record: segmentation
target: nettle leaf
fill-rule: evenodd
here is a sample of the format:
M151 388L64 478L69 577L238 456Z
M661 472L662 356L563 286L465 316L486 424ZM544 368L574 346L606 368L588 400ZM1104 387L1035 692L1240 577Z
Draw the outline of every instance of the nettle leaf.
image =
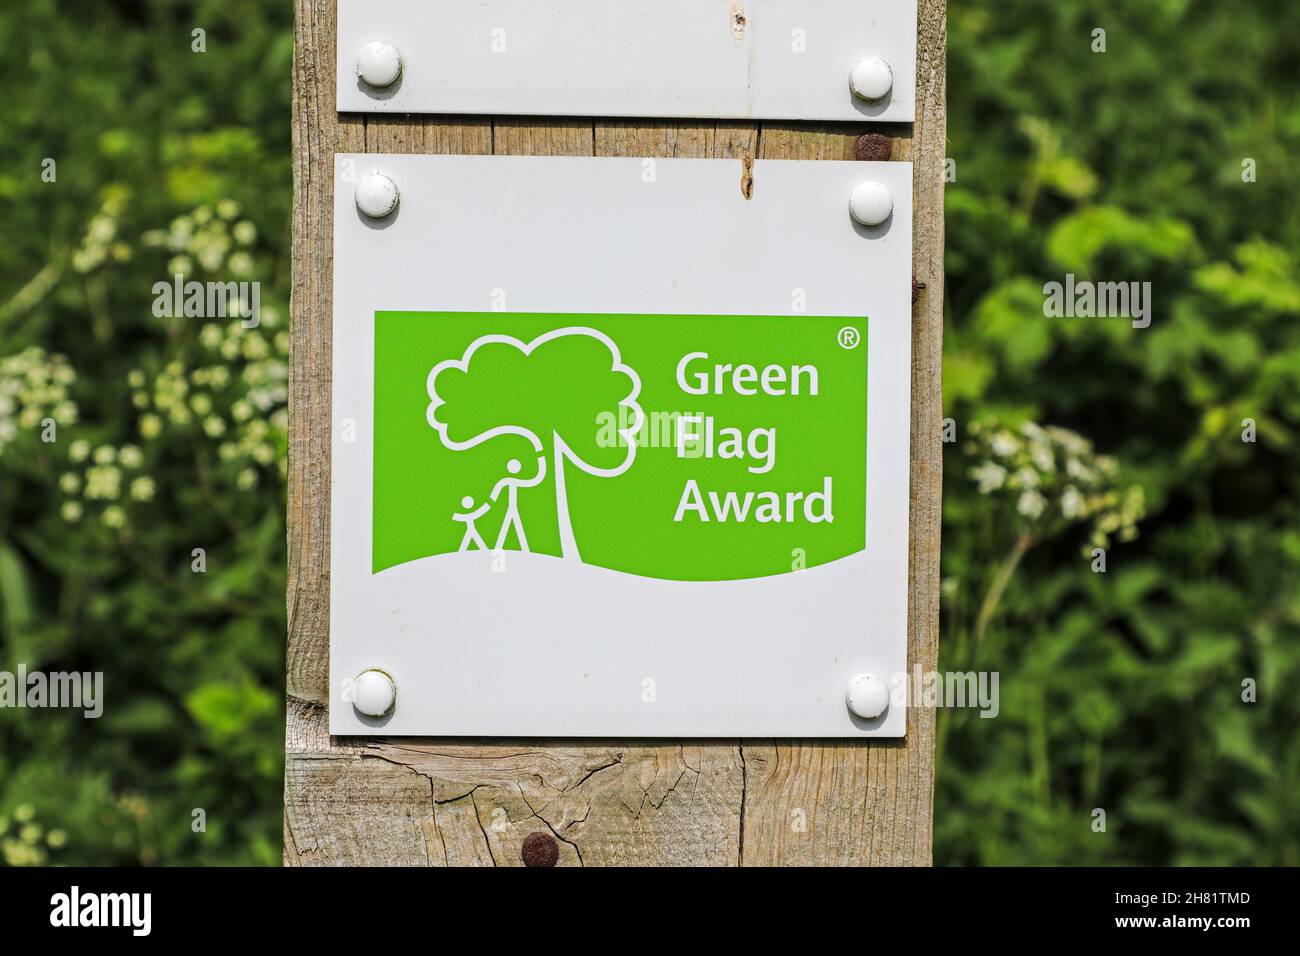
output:
M1274 777L1274 765L1262 748L1256 734L1256 720L1247 709L1249 705L1240 702L1236 696L1239 688L1229 681L1227 688L1229 698L1235 701L1217 709L1213 727L1213 735L1218 755L1230 759L1266 777Z
M982 397L985 389L995 373L995 366L989 358L972 350L968 350L945 358L942 371L943 379L943 395L945 412L950 412L960 400L974 401Z
M1089 273L1103 253L1113 252L1120 256L1140 256L1139 264L1151 260L1175 262L1197 255L1197 245L1194 231L1188 223L1168 217L1140 217L1116 206L1092 206L1063 218L1051 230L1047 243L1049 256L1063 268L1085 274Z
M1232 673L1229 666L1236 660L1239 653L1240 643L1238 637L1225 633L1200 632L1192 635L1186 643L1181 654L1171 666L1171 676L1184 680L1204 674Z
M1044 317L1044 294L1040 284L1023 278L995 287L975 308L973 316L974 327L981 339L1000 351L1005 362L1013 368L1021 369L1033 366L1046 355L1051 346L1056 324Z
M213 682L202 685L186 697L187 710L219 742L250 732L261 721L276 712L276 699L271 693L248 682L237 683Z
M30 625L34 618L34 597L30 576L22 556L9 542L0 539L0 622L3 626L2 634L10 639Z
M172 704L163 698L133 694L130 699L107 711L103 718L106 732L128 736L168 735L175 731L178 713Z
M1300 282L1296 280L1297 260L1285 249L1261 239L1238 246L1235 252L1238 268L1225 262L1214 262L1200 268L1194 273L1196 285L1230 307L1261 309L1271 313L1300 313Z
M1106 599L1108 605L1115 610L1130 610L1143 602L1149 594L1161 586L1162 574L1159 568L1151 564L1142 563L1121 569L1113 573L1113 579L1105 583L1113 586L1107 590Z

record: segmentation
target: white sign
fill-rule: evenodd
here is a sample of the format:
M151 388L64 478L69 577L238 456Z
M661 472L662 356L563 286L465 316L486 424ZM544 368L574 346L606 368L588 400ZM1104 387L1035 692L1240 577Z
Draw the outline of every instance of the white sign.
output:
M339 0L337 108L342 111L362 112L681 117L910 122L914 120L917 0L611 0L438 0Z
M333 359L330 730L334 734L655 737L902 736L908 572L911 165L899 163L757 161L746 189L739 160L340 155L336 162ZM867 228L850 216L850 195L869 181L873 199L893 200L893 217Z

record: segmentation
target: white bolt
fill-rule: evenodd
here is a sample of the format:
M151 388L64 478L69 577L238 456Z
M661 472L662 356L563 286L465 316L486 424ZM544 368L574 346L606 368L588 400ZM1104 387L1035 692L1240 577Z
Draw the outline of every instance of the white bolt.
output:
M378 172L374 172L364 177L358 184L355 193L356 206L368 217L379 219L389 215L398 207L399 197L398 188L392 179Z
M361 714L372 717L382 717L391 712L395 704L396 689L392 678L382 671L371 669L362 672L354 680L352 686L352 699L354 708Z
M876 181L866 181L855 187L851 195L849 207L852 218L862 225L870 227L882 224L889 218L893 210L892 194L886 186Z
M879 100L888 95L892 88L893 80L892 69L886 61L877 57L869 57L861 60L853 69L850 76L850 86L855 95L866 100Z
M869 720L881 716L888 708L890 696L889 688L881 678L872 673L862 673L854 677L850 682L845 694L847 708L857 717Z
M396 81L402 72L402 58L397 48L386 41L374 41L363 46L358 54L356 71L359 78L370 86L378 88L388 87Z

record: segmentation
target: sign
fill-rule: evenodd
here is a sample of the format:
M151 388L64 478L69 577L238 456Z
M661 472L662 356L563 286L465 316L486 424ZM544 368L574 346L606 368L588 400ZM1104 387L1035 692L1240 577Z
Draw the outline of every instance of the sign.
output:
M337 61L338 110L358 112L687 117L912 122L915 114L916 0L660 0L650 4L623 0L438 0L339 0Z
M601 568L666 581L722 581L795 573L857 553L866 547L865 486L867 383L866 321L834 317L639 315L379 312L375 317L375 459L373 573L433 555L499 551L498 573L511 571L510 553L558 557L575 563L561 579L582 592L601 585L586 569ZM417 382L426 382L426 396L414 392Z
M901 681L905 669L910 351L910 165L757 161L744 191L738 161L369 155L337 157L336 178L330 727L333 733L553 736L901 736L906 726L901 704L868 721L847 711L844 691L863 672ZM863 180L877 181L894 196L894 216L870 230L850 218L847 198ZM377 718L351 707L356 676L373 669L392 678L397 705ZM385 220L370 219L356 208L358 186L376 170L396 185L401 203Z

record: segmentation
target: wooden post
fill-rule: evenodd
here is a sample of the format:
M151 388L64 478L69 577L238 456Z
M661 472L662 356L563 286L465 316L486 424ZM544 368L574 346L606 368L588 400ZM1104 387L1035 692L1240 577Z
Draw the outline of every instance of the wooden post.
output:
M327 732L333 153L342 152L818 159L852 159L859 125L338 115L335 110L335 0L295 0L293 265L288 514L289 577L284 859L290 865L521 865L521 842L534 831L553 833L560 848L559 865L927 865L931 862L934 737L934 710L912 708L905 739L846 741L757 740L589 741L331 738ZM937 667L941 457L940 359L942 322L946 8L944 0L919 0L916 123L873 127L895 137L892 159L915 162L913 275L924 287L913 309L909 667Z

